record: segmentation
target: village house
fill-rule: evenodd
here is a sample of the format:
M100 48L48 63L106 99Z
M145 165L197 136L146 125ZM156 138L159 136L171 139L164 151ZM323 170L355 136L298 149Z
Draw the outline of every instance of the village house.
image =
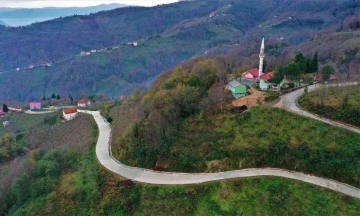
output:
M91 52L86 52L85 55L91 55Z
M78 101L77 105L78 103L78 107L86 107L90 105L91 105L91 104L90 100L86 99L80 99L82 100Z
M98 51L94 49L91 50L92 53L96 53Z
M71 108L69 109L64 109L63 112L63 116L65 119L65 120L69 121L74 119L77 116L78 112L77 108Z
M235 80L229 83L229 90L231 91L234 98L238 99L238 98L246 96L247 92L247 86L242 84L239 82Z
M316 73L314 76L314 81L322 81L324 80L323 76L324 77L322 73ZM335 81L339 78L334 74L332 74L329 79L329 81Z
M16 71L20 71L22 69L20 68L16 68Z
M257 68L253 68L255 69L252 69L244 73L243 72L242 79L253 81L256 81L259 77L259 69Z
M87 53L85 51L81 51L80 55L85 55Z
M262 90L276 90L274 91L280 90L280 87L284 84L286 80L284 78L279 85L269 82L269 81L275 74L275 72L270 72L265 74L260 77L259 88Z
M138 42L134 41L136 42L133 42L133 46L138 46Z
M4 111L0 109L0 117L2 117L6 116L6 112L4 112Z
M35 66L32 64L31 63L28 67L29 69L33 69Z
M41 102L37 102L33 101L35 102L30 102L30 110L39 110L43 107L42 106Z

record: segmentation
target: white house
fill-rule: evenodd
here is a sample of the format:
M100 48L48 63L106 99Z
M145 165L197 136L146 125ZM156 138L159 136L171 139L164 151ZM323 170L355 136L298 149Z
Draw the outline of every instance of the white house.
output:
M72 108L68 109L64 109L63 112L63 117L68 121L72 120L73 119L77 116L78 112L77 108Z
M83 100L78 101L78 107L85 107L91 105L91 104L90 100L86 99L81 99Z
M98 51L94 49L91 50L92 53L96 53Z

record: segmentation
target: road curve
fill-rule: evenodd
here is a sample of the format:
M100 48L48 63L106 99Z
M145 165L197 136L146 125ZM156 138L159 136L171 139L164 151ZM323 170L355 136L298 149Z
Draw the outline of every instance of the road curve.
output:
M281 100L275 105L275 107L287 110L288 111L316 120L323 122L327 124L345 129L355 132L360 134L360 129L353 126L344 124L321 117L317 115L315 115L306 111L299 106L297 102L300 96L304 94L304 89L302 88L290 93L281 96ZM330 84L326 85L318 84L310 86L308 86L308 90L309 92L317 90L324 87L346 86L357 85L360 83L356 82L346 82L348 83L334 84Z
M360 189L354 187L343 183L302 173L278 169L269 168L257 169L246 169L226 172L214 173L201 173L197 174L160 172L128 166L121 163L112 157L110 148L111 126L101 115L99 111L85 111L79 110L79 112L90 114L94 117L99 129L99 135L96 147L96 155L98 160L105 168L114 173L134 181L144 183L158 185L180 185L204 183L207 182L240 178L266 176L273 176L287 178L309 183L351 196L360 200Z

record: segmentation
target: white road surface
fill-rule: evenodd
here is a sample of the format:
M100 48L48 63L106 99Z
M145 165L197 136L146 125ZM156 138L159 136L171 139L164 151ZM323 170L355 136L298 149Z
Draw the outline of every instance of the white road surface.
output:
M131 180L138 182L157 185L177 185L196 184L214 181L225 180L237 178L257 177L266 176L272 176L287 178L309 183L315 185L322 187L360 199L360 189L354 187L349 185L332 180L296 172L279 169L268 168L260 169L246 169L226 172L214 173L201 173L197 174L160 172L128 166L123 164L112 157L110 147L111 127L101 115L99 111L79 111L93 115L99 129L99 135L96 147L96 156L101 165L112 172Z
M360 133L360 129L353 126L340 123L319 116L308 112L303 109L298 105L297 101L300 96L304 94L304 89L300 89L293 92L281 96L281 100L274 106L295 113L299 115L323 122L327 124L345 129L352 131L356 133ZM335 84L330 84L326 85L320 84L313 85L308 87L308 91L310 92L324 87L341 86L346 86L357 85L360 83L356 82L347 82L349 83Z

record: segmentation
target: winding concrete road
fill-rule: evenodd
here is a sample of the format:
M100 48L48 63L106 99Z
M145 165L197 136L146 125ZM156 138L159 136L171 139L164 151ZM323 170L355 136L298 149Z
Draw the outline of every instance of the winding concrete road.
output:
M300 181L309 183L335 191L360 199L360 189L332 180L296 172L279 169L266 168L262 169L246 169L226 172L214 173L201 173L197 174L179 173L172 173L160 172L128 166L121 163L112 157L110 148L111 126L101 115L99 111L83 111L79 110L79 112L85 113L93 115L99 129L99 135L96 147L96 155L98 160L104 167L112 172L131 180L138 182L159 185L178 185L195 184L223 180L238 178L266 176L274 176L297 180Z
M323 122L327 124L345 129L355 132L360 134L360 129L353 126L344 124L324 118L306 111L299 106L297 102L300 96L304 94L304 89L302 88L290 93L281 96L281 100L274 106L295 113L299 115ZM317 90L324 87L347 86L357 85L360 83L356 82L347 82L349 83L334 84L330 84L326 85L320 84L313 85L308 87L309 92Z

